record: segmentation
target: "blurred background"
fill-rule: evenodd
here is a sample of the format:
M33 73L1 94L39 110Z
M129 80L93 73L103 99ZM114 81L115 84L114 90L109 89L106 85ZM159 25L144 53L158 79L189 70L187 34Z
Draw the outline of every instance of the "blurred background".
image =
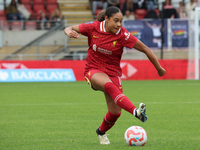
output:
M117 6L122 12L124 16L123 25L128 31L147 45L160 60L183 60L187 61L187 70L194 70L195 66L195 45L200 43L195 41L195 31L199 32L199 28L195 27L195 8L200 6L198 0L114 0L35 0L0 0L0 61L27 61L38 60L42 61L47 60L86 60L88 46L87 42L87 38L81 35L79 39L73 39L69 38L64 34L63 29L68 26L92 21L96 20L96 15L102 10L110 6ZM147 59L145 55L133 49L124 48L122 60L145 60Z

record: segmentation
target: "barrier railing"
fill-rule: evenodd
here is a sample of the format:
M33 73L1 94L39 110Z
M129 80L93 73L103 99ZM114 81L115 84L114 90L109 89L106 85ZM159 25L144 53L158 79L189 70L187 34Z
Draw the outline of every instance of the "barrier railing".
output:
M87 53L81 53L67 54L68 53L64 54L30 54L17 54L13 55L14 60L60 60L64 59L75 60L82 60L86 59L87 55ZM129 54L131 53L126 54L126 53L122 55L122 59L131 60L142 60L147 59L146 55L140 52L136 52ZM164 59L187 59L188 55L188 53L164 53ZM0 56L0 60L3 60L7 55L5 54L1 54ZM155 54L159 59L159 57L160 53L158 52L157 52L153 54ZM12 55L8 55L10 56L12 57ZM10 60L12 60L11 58Z
M0 20L0 30L4 31L9 30L17 31L22 30L48 30L62 22L60 22L49 20L44 21L42 20L26 20L22 21L18 20L16 21L4 20Z

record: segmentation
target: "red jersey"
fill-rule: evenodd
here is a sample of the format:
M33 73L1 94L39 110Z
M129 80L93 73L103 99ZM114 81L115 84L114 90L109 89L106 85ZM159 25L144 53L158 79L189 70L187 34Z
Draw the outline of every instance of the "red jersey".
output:
M106 32L105 27L105 21L102 22L96 21L93 22L85 23L79 25L79 27L80 33L88 37L88 46L89 44L88 54L86 60L86 65L85 72L89 71L91 69L97 69L102 71L109 75L114 76L121 76L122 74L121 68L120 66L120 62L124 47L133 48L133 47L137 40L138 39L131 34L123 27L120 28L116 34Z

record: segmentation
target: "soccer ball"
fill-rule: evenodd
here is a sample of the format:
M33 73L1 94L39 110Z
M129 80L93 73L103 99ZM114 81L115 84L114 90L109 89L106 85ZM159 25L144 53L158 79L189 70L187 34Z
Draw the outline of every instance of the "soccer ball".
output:
M147 134L146 132L142 127L138 126L132 126L128 128L125 133L124 138L127 144L131 146L144 146L147 140Z

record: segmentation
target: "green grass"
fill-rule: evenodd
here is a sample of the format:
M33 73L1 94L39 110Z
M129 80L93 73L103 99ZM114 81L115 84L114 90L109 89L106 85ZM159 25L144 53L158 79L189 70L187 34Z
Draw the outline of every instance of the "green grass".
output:
M96 128L100 125L107 110L104 97L102 93L98 91L94 91L84 82L54 83L0 83L0 150L67 150L99 150L103 149L108 150L140 149L151 150L200 150L200 144L200 81L189 81L175 80L173 81L168 80L164 81L123 81L124 93L137 107L140 102L144 102L147 106L147 113L149 120L144 124L127 112L123 111L121 116L118 120L115 125L108 133L108 137L111 143L110 145L100 145L99 140L95 133ZM143 147L131 147L126 144L123 138L125 132L127 128L134 125L142 126L146 131L148 135L147 144Z

